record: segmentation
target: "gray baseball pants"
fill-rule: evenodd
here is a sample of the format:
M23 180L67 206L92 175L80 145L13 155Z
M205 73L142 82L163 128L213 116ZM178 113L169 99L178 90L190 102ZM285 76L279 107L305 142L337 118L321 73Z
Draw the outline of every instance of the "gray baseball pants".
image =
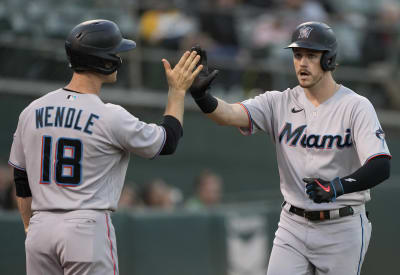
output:
M270 257L267 275L359 275L361 271L361 267L368 247L371 234L371 224L366 215L364 205L357 206L353 207L354 213L352 216L342 217L336 219L320 221L311 221L305 218L289 212L290 205L287 204L282 210L279 223Z
M74 211L38 211L31 217L27 237L25 242L27 271L27 275L85 275L89 274L102 275L119 275L115 232L110 217L110 212L101 210L76 210Z

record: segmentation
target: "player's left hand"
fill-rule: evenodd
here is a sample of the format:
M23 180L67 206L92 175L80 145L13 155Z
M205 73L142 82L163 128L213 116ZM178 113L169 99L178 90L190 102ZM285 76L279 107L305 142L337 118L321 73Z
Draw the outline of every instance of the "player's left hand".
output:
M337 177L331 181L327 181L319 178L304 178L303 181L307 183L306 188L306 192L311 200L312 200L316 203L331 202L335 201L337 197L344 194L343 187L339 177Z
M203 65L196 66L200 60L201 56L194 51L190 52L186 51L181 58L175 67L172 69L170 64L166 59L162 59L170 91L186 92L192 84L194 80L203 68Z

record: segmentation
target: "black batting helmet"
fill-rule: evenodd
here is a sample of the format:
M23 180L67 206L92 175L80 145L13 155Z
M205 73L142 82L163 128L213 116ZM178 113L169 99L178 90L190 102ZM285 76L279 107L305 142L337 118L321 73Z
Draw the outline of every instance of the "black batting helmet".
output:
M116 71L122 63L121 58L117 55L118 53L130 50L136 47L136 43L134 41L123 38L118 27L113 21L99 19L95 20L86 21L74 27L68 36L65 43L66 53L72 69L77 72L88 71L94 71L103 74L110 74Z
M319 22L306 22L299 25L293 33L292 36L292 43L285 48L303 48L316 50L323 51L321 59L321 66L323 70L328 71L334 70L336 67L337 44L336 37L332 29L327 24Z

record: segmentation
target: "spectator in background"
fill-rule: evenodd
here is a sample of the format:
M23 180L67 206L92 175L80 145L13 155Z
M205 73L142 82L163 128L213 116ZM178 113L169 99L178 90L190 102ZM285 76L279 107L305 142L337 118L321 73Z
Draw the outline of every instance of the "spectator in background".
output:
M5 210L15 210L19 207L17 206L16 193L15 184L11 182L10 183L5 191L5 195L4 200L2 204L2 208Z
M321 1L307 0L285 0L282 7L284 11L285 18L284 20L288 23L287 27L289 31L296 27L300 23L308 21L315 21L326 22L329 18L329 14L326 12L325 7Z
M186 205L186 209L196 210L203 209L214 206L219 204L221 200L223 182L221 177L214 173L209 170L205 170L199 174L199 176L195 180L195 195L191 198L187 200Z
M299 23L307 21L320 21L325 22L330 18L325 8L326 6L321 1L303 0L285 0L280 2L280 5L276 8L272 10L267 10L257 17L249 19L253 27L250 29L251 34L249 38L250 42L250 46L253 58L261 58L278 57L284 55L290 57L286 53L282 53L281 49L286 46L287 42L290 41L290 35L292 31Z
M137 192L136 185L132 182L129 182L125 183L121 193L120 199L118 204L118 208L129 208L138 207L142 206L142 202L139 197Z
M238 62L245 53L241 48L239 43L236 13L239 7L239 0L210 0L198 5L195 14L199 23L199 32L189 34L182 42L181 49L190 49L194 44L199 44L207 50L208 56L217 62L221 63L225 63L225 69L233 62ZM229 70L220 68L219 77L220 81L215 85L221 86L222 90L227 91L233 88L240 86L241 75L238 70Z
M172 187L166 183L163 179L159 178L155 178L143 187L142 194L142 198L145 206L152 208L165 209L173 209L181 201L182 197L181 192L177 189Z
M362 45L362 65L380 65L385 62L389 62L393 61L393 58L398 56L398 41L400 18L400 6L398 2L390 2L383 2L381 8L377 12L376 17L371 24L367 24L367 29ZM398 60L396 60L397 64Z
M140 36L147 45L152 46L161 46L169 49L176 50L178 49L182 38L189 33L197 30L197 25L195 20L182 12L182 11L172 7L167 3L160 1L155 9L148 10L143 13L140 19Z

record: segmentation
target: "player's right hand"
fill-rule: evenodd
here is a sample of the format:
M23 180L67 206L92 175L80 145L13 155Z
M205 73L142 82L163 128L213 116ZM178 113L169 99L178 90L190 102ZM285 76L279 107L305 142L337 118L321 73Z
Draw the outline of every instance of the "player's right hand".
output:
M201 56L199 64L203 65L203 68L199 74L194 81L192 85L189 90L193 98L196 99L202 98L206 93L207 90L209 89L212 82L215 78L217 75L219 71L218 70L214 70L210 73L207 62L207 56L206 51L202 49L199 45L197 45L191 48L191 52L196 52Z
M193 52L186 51L180 59L177 65L172 69L170 63L166 59L162 59L169 87L170 90L174 91L183 92L183 95L187 91L192 84L194 80L203 68L203 65L199 65L196 69L196 66L200 59L200 55L198 55L195 51Z

